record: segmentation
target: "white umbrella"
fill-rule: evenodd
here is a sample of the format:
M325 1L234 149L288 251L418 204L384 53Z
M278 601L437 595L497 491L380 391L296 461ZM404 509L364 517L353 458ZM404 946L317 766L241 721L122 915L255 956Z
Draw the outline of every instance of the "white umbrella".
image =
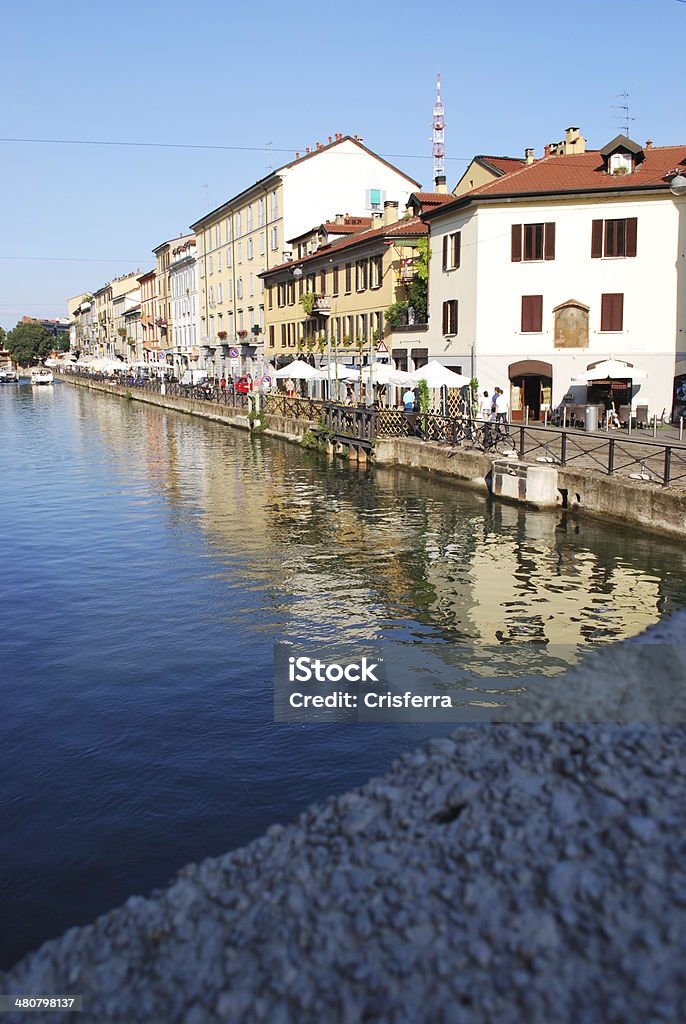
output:
M301 360L296 360L276 371L274 375L276 379L308 380L317 379L321 379L320 371Z
M322 379L328 379L330 374L331 379L348 380L357 379L357 370L340 363L335 363L325 364L319 367Z
M593 367L576 375L574 381L586 383L594 381L602 381L612 379L622 379L643 380L648 376L645 372L617 359L611 358L599 363Z
M470 384L470 379L449 369L436 360L430 360L426 365L410 373L409 378L410 382L417 383L421 380L425 380L430 389L437 389L442 387L453 388L462 388Z
M388 364L380 363L373 363L371 367L367 366L357 368L353 371L355 380L369 381L371 375L372 382L376 384L383 385L394 384L392 385L401 386L410 381L410 374L405 371L399 370Z

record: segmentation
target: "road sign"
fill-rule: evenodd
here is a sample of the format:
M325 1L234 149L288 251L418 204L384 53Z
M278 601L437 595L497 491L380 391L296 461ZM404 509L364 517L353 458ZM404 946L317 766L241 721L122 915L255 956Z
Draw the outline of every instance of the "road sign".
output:
M379 355L383 354L388 355L388 349L384 341L380 340L376 349L376 354Z
M268 375L266 375L262 377L262 384L266 385L270 385L271 383L271 377Z
M230 348L229 353L230 358L235 359L239 358L240 354L238 348L234 347Z

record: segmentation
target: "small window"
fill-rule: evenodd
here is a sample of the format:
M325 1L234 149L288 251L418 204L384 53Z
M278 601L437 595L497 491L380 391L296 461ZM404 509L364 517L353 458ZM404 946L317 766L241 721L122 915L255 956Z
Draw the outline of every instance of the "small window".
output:
M555 223L513 224L511 230L511 261L516 262L527 262L549 260L555 260Z
M601 296L601 332L619 332L623 331L623 293L608 293Z
M461 232L457 232L448 234L443 237L443 270L448 271L459 268L460 264L461 250Z
M456 335L458 331L458 300L454 299L443 302L443 335Z
M521 301L521 333L538 333L542 332L542 295L524 295Z

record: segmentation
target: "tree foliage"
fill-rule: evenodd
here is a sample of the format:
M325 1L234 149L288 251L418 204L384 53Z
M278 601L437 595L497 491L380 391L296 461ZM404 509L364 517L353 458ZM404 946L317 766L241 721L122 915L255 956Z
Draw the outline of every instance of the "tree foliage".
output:
M6 332L1 326L0 329L0 349L5 349L6 337L7 337Z
M38 323L20 323L7 335L6 346L12 360L22 366L38 365L48 356L55 345L55 340L49 331Z

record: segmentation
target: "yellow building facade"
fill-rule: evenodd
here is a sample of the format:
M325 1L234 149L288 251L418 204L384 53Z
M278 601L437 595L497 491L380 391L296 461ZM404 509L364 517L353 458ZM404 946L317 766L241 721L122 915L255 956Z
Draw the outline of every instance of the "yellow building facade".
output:
M391 355L395 328L386 322L385 311L395 303L405 301L408 286L416 276L417 245L428 236L426 227L417 216L399 220L397 203L387 202L383 213L372 217L371 227L320 247L313 253L283 263L262 275L265 283L265 356L272 364L291 356L329 353L350 363L365 364L375 353Z

